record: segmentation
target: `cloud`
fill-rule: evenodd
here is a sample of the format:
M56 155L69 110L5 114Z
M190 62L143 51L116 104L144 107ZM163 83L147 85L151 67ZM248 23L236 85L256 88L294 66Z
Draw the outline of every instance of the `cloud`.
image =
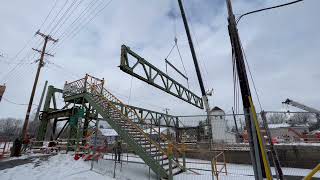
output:
M188 104L126 74L117 67L120 63L120 46L125 43L134 51L161 69L165 69L164 59L172 46L176 28L179 45L190 81L190 88L200 96L200 91L183 25L179 13L177 3L167 0L162 1L136 0L129 1L119 0L113 2L95 19L84 28L75 38L65 41L55 53L55 57L47 60L60 66L49 64L43 69L34 103L38 102L45 79L58 88L62 88L65 81L71 81L81 77L86 73L106 79L106 87L121 99L127 103L130 95L130 104L159 111L168 106L171 114L203 114L204 112ZM315 8L320 5L319 1L306 1L293 6L249 16L242 19L239 25L239 31L263 106L267 110L277 110L281 108L281 102L287 97L298 100L308 105L320 108L319 100L317 94L319 74L318 68L320 64L318 60L319 38L317 31L319 27ZM210 99L211 106L220 106L228 112L231 108L233 103L233 86L230 42L227 30L227 16L224 1L207 1L184 1L186 12L189 18L195 45L205 83L207 89L214 87L215 93ZM12 56L28 41L41 24L54 2L48 0L44 1L31 0L27 2L16 1L5 1L0 8L0 18L2 25L0 32L1 43L0 50ZM7 83L8 88L5 97L15 102L28 103L36 68L36 64L19 67L9 79ZM258 1L234 1L233 9L237 15L251 10L275 4L274 2ZM0 118L9 116L23 118L26 111L26 106L17 106L2 100L0 104ZM0 61L0 78L14 66L6 64ZM182 66L177 54L172 54L171 61L181 69ZM27 54L31 47L32 43L21 55ZM181 77L174 75L174 77L186 85ZM52 12L57 14L57 9Z

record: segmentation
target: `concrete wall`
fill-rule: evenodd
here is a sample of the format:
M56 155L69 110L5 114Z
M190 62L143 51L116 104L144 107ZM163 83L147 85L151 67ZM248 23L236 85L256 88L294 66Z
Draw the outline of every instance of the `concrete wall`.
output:
M302 168L313 169L320 161L320 146L304 145L277 145L276 147L280 161L282 167L287 167ZM227 163L246 164L251 164L250 152L247 150L225 150L225 158ZM199 152L187 152L186 155L189 158L201 159L206 160L212 160L213 156L215 152L214 151L208 152L209 146L205 144L199 144L195 145L188 145L188 149L193 149L197 148ZM269 155L270 159L272 157ZM271 166L273 166L271 162Z
M272 137L281 137L286 136L286 135L290 137L299 138L296 134L291 131L288 130L290 129L286 127L283 127L279 128L271 128L269 129ZM290 127L293 129L298 132L302 134L305 130L306 131L308 132L308 128L304 127Z

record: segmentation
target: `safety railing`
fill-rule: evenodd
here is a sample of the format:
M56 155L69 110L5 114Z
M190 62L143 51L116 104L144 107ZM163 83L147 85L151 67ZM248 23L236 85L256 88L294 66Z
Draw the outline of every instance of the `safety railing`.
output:
M133 122L132 119L138 119L139 122L144 122L144 120L140 118L138 114L132 109L117 98L107 90L104 87L101 92L97 91L100 89L94 88L90 88L91 85L90 82L87 82L87 86L89 87L91 94L98 96L105 99L108 103L108 106L110 106L116 109L120 114L124 114L123 113L121 109L124 106L126 110L125 115L123 118L131 125L137 128L141 134L143 134L144 138L148 140L151 144L155 145L156 149L164 155L168 156L167 152L161 147L160 143L155 142L148 134L144 132L140 126L136 123ZM160 136L164 143L171 144L176 144L166 138L161 132ZM155 128L151 127L150 124L143 125L147 127L147 129L151 129L151 133L154 132L158 132ZM174 147L175 152L179 153L180 149L175 146ZM176 162L179 165L179 160L176 156L175 160L175 164Z

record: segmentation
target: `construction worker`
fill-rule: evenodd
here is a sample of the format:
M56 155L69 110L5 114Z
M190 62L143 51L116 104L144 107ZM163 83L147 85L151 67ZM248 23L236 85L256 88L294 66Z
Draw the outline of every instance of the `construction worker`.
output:
M13 147L11 149L11 157L16 157L20 156L22 144L22 142L20 138L16 138L13 144Z
M22 143L23 145L22 152L26 152L29 146L30 142L30 136L28 133L24 139L23 139Z
M115 155L115 161L116 161L120 162L122 150L122 144L121 140L120 140L117 138L113 146L113 151Z

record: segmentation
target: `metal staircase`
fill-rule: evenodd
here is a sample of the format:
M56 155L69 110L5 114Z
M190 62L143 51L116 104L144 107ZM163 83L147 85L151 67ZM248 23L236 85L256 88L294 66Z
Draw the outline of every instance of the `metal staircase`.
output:
M160 178L170 178L171 175L169 170L169 155L167 151L169 143L172 148L174 153L170 157L172 157L171 173L174 175L178 174L183 171L184 168L179 163L178 159L179 153L179 149L163 135L159 133L160 138L157 141L151 138L144 130L145 128L149 128L151 134L158 131L148 124L144 124L142 129L142 125L135 122L143 122L143 120L137 115L135 111L131 109L123 103L103 87L104 80L100 80L91 76L87 75L82 79L70 83L66 83L64 89L64 98L66 102L74 101L82 99L82 103L89 103L108 123L119 135L135 152Z

